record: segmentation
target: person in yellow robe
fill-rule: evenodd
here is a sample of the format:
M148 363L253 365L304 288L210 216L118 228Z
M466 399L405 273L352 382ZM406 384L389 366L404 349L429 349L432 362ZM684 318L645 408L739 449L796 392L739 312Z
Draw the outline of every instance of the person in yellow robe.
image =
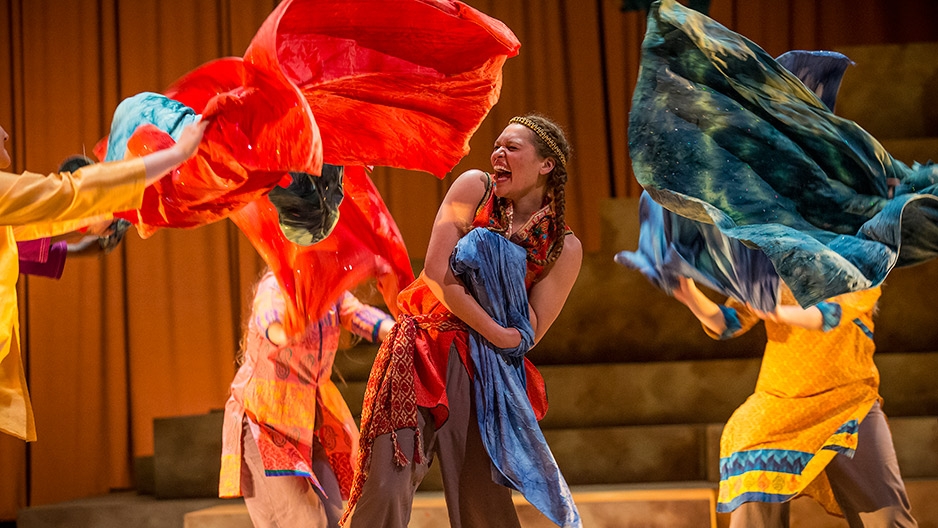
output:
M900 474L891 434L880 406L878 371L874 363L873 314L881 292L880 287L840 295L807 309L800 307L787 287L783 286L775 312L762 312L732 299L720 306L705 296L691 279L682 278L673 296L693 312L710 336L723 339L738 336L763 319L768 338L755 391L730 417L722 433L720 448L720 480L717 512L731 512L731 528L788 527L790 500L800 495L813 497L831 514L845 516L850 526L917 527L911 513L906 491Z
M19 348L19 323L16 289L19 267L16 239L29 240L65 233L100 220L113 212L136 209L141 205L144 189L164 176L195 153L202 138L207 122L199 122L188 127L172 147L132 160L90 165L73 172L63 172L46 175L28 172L18 174L3 172L12 163L5 145L10 136L0 126L0 432L28 441L36 440L36 431Z

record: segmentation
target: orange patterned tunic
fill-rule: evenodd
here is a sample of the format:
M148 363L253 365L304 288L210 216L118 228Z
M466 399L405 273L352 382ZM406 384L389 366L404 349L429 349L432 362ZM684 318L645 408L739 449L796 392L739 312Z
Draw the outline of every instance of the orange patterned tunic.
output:
M878 399L879 373L873 361L874 350L872 314L882 291L875 289L841 295L828 301L839 305L842 311L840 324L826 332L809 330L766 321L767 343L755 391L733 414L726 424L721 438L720 467L721 476L717 511L729 512L746 502L784 502L802 494L813 497L831 514L841 514L823 470L837 453L852 456L856 446L859 425ZM726 305L737 310L742 327L734 336L746 331L759 320L743 306L731 301ZM782 293L782 304L796 304L791 294L786 288Z
M287 475L307 477L315 487L319 485L311 469L314 440L323 446L345 499L348 493L358 447L358 431L347 405L330 377L342 327L366 339L374 340L381 322L390 316L379 310L363 304L346 291L319 321L309 324L302 338L284 346L276 346L265 337L266 329L275 322L281 322L285 312L285 301L273 272L269 272L258 282L244 347L244 361L231 385L231 394L226 404L223 431L223 447L219 489L219 497L241 497L242 420L247 418L268 477Z

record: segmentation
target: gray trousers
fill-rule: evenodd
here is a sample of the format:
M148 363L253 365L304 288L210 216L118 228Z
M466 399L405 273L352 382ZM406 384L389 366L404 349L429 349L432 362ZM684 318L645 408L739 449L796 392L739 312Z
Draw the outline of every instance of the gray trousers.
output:
M912 528L918 526L910 512L910 506L900 472L889 428L878 401L859 426L858 443L853 459L838 453L824 470L836 500L844 513L850 527ZM785 528L789 526L789 503L771 503L747 502L732 512L730 528Z
M324 496L303 476L266 476L261 457L248 424L245 419L242 438L242 491L250 517L255 528L338 528L343 506L339 484L322 447L315 443L311 469L328 496Z
M378 437L373 447L369 476L362 489L362 495L346 523L345 528L406 528L410 519L414 495L434 456L439 460L443 480L445 497L451 526L457 528L520 528L510 489L492 482L491 461L481 441L472 395L471 383L465 368L456 352L451 350L447 372L446 389L449 402L449 419L437 430L433 425L433 419L425 409L419 408L418 418L423 444L423 460L421 464L410 463L408 467L398 468L393 461L393 446L389 434ZM396 431L400 447L405 454L414 453L415 434L410 428Z

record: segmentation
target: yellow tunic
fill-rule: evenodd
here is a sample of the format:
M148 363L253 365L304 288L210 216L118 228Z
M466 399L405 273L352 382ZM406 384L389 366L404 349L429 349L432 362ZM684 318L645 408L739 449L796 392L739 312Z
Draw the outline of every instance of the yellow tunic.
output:
M783 502L802 494L813 497L830 513L841 514L823 470L838 452L852 457L856 447L858 426L878 399L879 373L873 361L874 350L872 314L881 291L876 288L834 297L829 302L839 304L842 310L840 325L826 332L809 330L766 321L767 343L755 391L730 417L721 438L720 461L721 477L717 511L728 512L746 502ZM743 306L730 302L729 306L737 310L743 328L736 335L749 329L759 320ZM796 303L786 288L782 296L782 304Z
M114 163L90 165L73 173L43 175L28 172L21 175L0 172L0 431L28 441L37 439L19 348L18 306L16 291L16 282L19 274L18 257L14 226L21 230L21 239L66 232L75 228L75 221L85 217L104 215L117 211L135 209L140 206L145 185L145 167L141 159Z

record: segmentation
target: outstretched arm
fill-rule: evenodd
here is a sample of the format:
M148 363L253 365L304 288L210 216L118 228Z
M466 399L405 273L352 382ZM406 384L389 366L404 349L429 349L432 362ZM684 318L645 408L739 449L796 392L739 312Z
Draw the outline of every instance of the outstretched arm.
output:
M680 277L677 288L673 290L673 297L688 307L701 323L716 335L723 335L727 328L727 323L724 314L719 305L711 300L697 288L692 278Z
M819 331L824 329L824 321L823 314L817 306L813 306L809 308L805 308L795 305L784 305L778 304L773 312L763 312L747 305L750 311L761 319L778 323L790 326L795 326L811 330L817 330Z
M196 152L208 123L207 121L201 120L189 125L183 130L177 142L171 147L151 153L142 157L145 166L146 174L146 186L153 184L179 165L187 160Z
M169 148L146 155L139 159L108 163L93 164L71 172L54 173L46 175L27 172L20 174L0 172L0 192L3 196L0 206L0 223L18 227L36 224L17 234L19 240L35 239L68 232L88 224L87 218L140 207L143 187L157 181L194 154L202 138L207 122L201 122L187 126L176 144Z
M393 318L382 310L373 306L363 303L350 292L345 291L340 296L337 302L339 317L341 326L352 333L371 342L382 342L390 331L394 324Z

